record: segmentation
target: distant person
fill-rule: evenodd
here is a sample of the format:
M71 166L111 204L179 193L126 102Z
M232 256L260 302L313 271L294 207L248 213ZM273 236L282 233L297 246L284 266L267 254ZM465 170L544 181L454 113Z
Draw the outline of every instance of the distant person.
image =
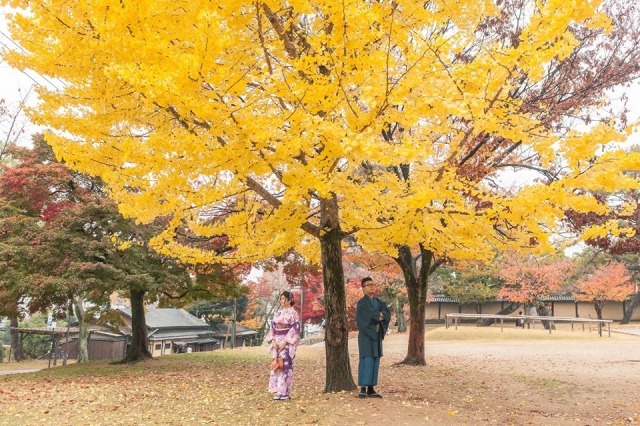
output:
M516 327L520 327L524 328L524 320L523 318L519 318L517 319L516 320ZM520 310L518 315L521 316L523 315L523 312L521 311Z
M193 350L191 346L189 345L186 350L187 353L192 353Z
M382 343L390 322L390 311L386 304L375 296L376 290L376 285L370 277L362 278L361 284L364 295L357 303L356 322L359 333L358 340L359 357L358 376L358 384L360 388L359 398L371 397L382 398L382 396L376 392L374 387L377 386L380 359L383 355Z
M294 302L293 293L289 291L285 291L280 295L279 302L282 309L278 310L274 316L268 333L265 340L270 343L269 351L273 360L277 358L282 358L282 368L272 369L270 373L269 388L269 392L276 393L273 400L289 400L291 396L293 372L293 363L298 345L300 341L300 319L297 311L293 308Z

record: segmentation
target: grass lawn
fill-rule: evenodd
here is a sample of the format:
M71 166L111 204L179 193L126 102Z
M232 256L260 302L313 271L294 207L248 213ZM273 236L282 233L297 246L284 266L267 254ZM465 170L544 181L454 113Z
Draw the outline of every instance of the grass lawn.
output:
M611 384L610 375L617 374L635 384L640 383L637 364L624 365L614 357L622 351L640 351L640 338L631 336L598 337L598 333L536 330L465 327L447 330L440 326L426 332L427 367L411 367L394 365L406 354L407 335L393 334L387 337L378 390L385 396L382 400L358 399L355 392L324 394L324 346L301 346L296 360L293 399L285 402L272 401L267 389L269 359L264 347L164 356L151 361L130 365L115 365L102 361L58 367L33 373L0 376L0 425L157 425L215 424L224 425L377 425L384 424L403 425L524 424L543 425L629 423L640 422L640 392L634 397L631 389L628 394L624 384ZM609 358L617 373L613 373L601 365L601 374L592 374L594 353ZM351 365L357 377L357 343L353 338L350 342ZM20 369L46 367L46 363L12 363ZM601 418L603 422L586 422L587 417Z

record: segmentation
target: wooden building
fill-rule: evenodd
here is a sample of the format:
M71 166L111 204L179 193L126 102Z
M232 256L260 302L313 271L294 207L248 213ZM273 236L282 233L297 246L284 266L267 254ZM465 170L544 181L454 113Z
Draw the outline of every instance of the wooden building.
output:
M88 343L88 352L90 360L113 359L124 358L126 352L126 348L128 336L120 333L114 333L100 329L90 331ZM69 342L67 344L66 337L61 340L59 347L61 352L67 353L67 357L73 359L77 359L77 353L78 333L70 334Z
M253 330L236 323L235 336L235 347L250 346L254 346L258 344L256 341L258 333L257 331ZM227 341L226 347L230 347L230 341L232 334L232 323L224 323L212 324L213 336L218 340L215 349L222 349Z
M152 308L147 310L145 317L149 342L149 350L154 357L167 354L206 351L214 350L219 342L214 336L207 323L200 320L184 310L171 308L159 309ZM116 330L107 326L93 326L89 336L88 351L90 360L124 358L131 335L131 311L129 307L119 307L118 311L121 315L125 325ZM73 358L77 357L77 347L78 333L72 333L67 344L65 337L60 344L61 350L68 353L69 357Z
M208 324L192 315L184 309L164 308L151 308L146 311L145 317L151 354L157 356L174 353L210 351L215 349L218 342ZM130 336L131 316L131 309L127 307L118 308L126 325L126 329Z
M510 301L498 299L486 302L480 306L481 312L476 312L476 306L470 304L462 305L458 303L457 299L445 296L431 296L427 301L425 312L425 318L427 322L444 321L446 314L451 313L466 313L473 314L477 313L488 314L495 314L510 305ZM565 317L597 318L597 314L594 307L593 302L589 302L577 301L574 297L565 295L558 295L541 299L541 302L545 303L550 311L550 315ZM629 301L619 302L610 301L604 306L602 314L604 319L616 321L622 320ZM640 310L636 310L630 321L640 321ZM515 316L521 308L512 314Z

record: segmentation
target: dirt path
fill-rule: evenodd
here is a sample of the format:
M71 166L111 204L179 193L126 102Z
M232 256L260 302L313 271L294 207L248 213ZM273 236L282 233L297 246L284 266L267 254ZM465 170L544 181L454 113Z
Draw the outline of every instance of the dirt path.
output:
M14 370L10 370L0 371L0 375L19 374L29 373L38 371L41 369L18 369Z
M560 332L548 337L543 330L505 330L506 336L498 330L492 329L480 331L487 340L465 340L465 333L458 340L428 341L426 347L427 367L394 366L406 353L406 335L392 335L384 341L386 354L381 369L380 390L386 397L379 407L381 416L397 425L439 424L464 425L571 425L640 424L640 337L628 335L615 335L603 338ZM453 330L435 330L445 337L455 336ZM520 340L523 332L535 336L536 340ZM360 419L361 424L379 424L380 417L374 421ZM390 417L385 412L394 412Z

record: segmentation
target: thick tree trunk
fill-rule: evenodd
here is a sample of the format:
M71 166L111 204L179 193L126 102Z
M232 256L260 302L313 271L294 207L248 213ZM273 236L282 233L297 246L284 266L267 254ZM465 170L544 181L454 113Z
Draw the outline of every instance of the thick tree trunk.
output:
M343 236L339 226L337 200L333 199L322 199L321 204L321 227L324 233L320 236L325 302L326 331L325 336L326 366L326 375L325 392L331 392L350 391L356 388L352 375L349 359L348 344L348 334L346 310L346 294L345 290L341 243Z
M623 318L620 324L629 324L630 321L636 309L640 304L640 292L637 292L632 298L629 304L629 305L625 311Z
M596 311L597 315L598 320L602 320L602 313L603 305L597 302L594 302L594 307Z
M427 285L433 254L431 251L426 250L420 245L421 252L419 257L420 263L420 268L418 269L408 246L401 246L396 261L402 269L407 289L410 310L409 331L408 348L406 358L400 363L410 365L426 365L424 343L425 321L425 314L427 291Z
M149 350L148 343L148 336L145 318L144 307L144 300L145 290L138 290L130 289L130 295L132 318L132 337L125 357L120 363L132 363L152 359L152 355Z
M17 317L11 317L10 320L11 348L12 348L14 360L17 362L24 360L24 356L22 348L22 342L19 336L19 332L16 329L19 325Z
M89 335L87 319L83 305L83 296L77 296L74 300L74 309L77 320L78 318L79 333L77 347L77 363L89 362L88 341Z

